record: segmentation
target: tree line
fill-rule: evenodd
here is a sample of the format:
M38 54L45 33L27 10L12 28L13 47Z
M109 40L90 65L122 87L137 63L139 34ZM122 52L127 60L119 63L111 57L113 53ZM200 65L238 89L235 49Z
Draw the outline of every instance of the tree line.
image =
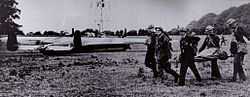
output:
M217 15L218 14L213 13L209 13L205 15L198 20L191 21L187 26L187 28L188 28L195 31L198 34L203 34L204 31L206 26L211 25L213 25L214 26L217 33L218 34L230 34L230 32L228 28L226 27L225 26L226 21L231 18L238 20L236 21L240 23L240 27L241 25L247 33L248 32L250 31L250 3L248 3L243 5L242 5L238 7L232 7L228 9Z
M127 29L114 31L106 30L102 32L100 32L96 29L88 28L84 30L82 30L80 31L82 36L86 36L89 33L94 33L95 37L96 37L101 34L104 34L110 36L123 36L121 35L130 36L142 36L149 35L149 32L145 29L139 29L138 31L136 30L131 30L127 31ZM40 32L42 31L37 31L35 32L30 32L25 35L28 36L72 36L72 33L71 32L63 31L58 32L54 31L48 31Z

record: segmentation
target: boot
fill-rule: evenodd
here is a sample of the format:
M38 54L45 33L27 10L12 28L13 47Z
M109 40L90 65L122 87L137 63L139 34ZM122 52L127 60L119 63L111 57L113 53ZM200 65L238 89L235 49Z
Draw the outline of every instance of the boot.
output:
M179 79L179 76L177 76L176 78L175 76L174 83L178 83Z
M233 76L231 80L229 81L233 82L236 82L237 81L236 76Z

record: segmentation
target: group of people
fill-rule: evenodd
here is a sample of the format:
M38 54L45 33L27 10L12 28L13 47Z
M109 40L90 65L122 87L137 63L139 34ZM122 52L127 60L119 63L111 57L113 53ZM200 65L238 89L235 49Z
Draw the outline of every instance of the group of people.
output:
M152 25L151 25L146 29L150 32L151 32L150 38L146 40L145 44L147 45L148 49L146 54L145 63L146 66L152 69L153 73L153 77L156 78L160 77L162 81L163 79L163 71L169 73L174 76L175 80L175 82L178 82L178 79L180 75L177 73L172 69L171 68L171 63L169 62L169 58L170 60L172 55L171 52L171 42L170 44L171 39L168 34L169 33L165 33L161 27L155 27Z
M151 69L152 69L153 73L153 77L157 79L160 78L162 82L164 77L163 71L170 74L174 76L174 82L181 86L185 86L185 78L187 71L188 67L191 69L194 74L197 81L202 81L201 77L195 65L195 57L197 53L200 53L208 49L213 49L220 50L220 39L216 34L214 30L214 27L210 25L206 27L205 32L207 35L203 43L199 49L197 48L198 44L198 43L201 39L199 37L195 36L195 33L189 30L184 30L183 32L185 33L182 37L180 41L180 51L181 49L180 58L181 62L180 60L181 65L179 74L177 73L172 69L171 68L171 64L169 60L170 60L172 55L171 51L172 51L171 43L171 39L167 33L160 27L155 27L151 24L147 29L150 33L150 37L146 40L145 44L147 45L147 51L145 61L145 65ZM240 81L245 81L246 79L242 65L243 65L243 61L244 57L247 53L247 46L246 42L243 37L246 37L249 41L250 39L249 35L243 30L243 29L235 19L230 19L226 22L226 26L230 28L232 32L232 38L230 46L230 52L233 57L234 57L233 68L233 76L231 80L233 82L237 81L237 74L239 74ZM217 63L217 59L212 59L210 60L211 64L211 77L214 79L221 79L222 77Z

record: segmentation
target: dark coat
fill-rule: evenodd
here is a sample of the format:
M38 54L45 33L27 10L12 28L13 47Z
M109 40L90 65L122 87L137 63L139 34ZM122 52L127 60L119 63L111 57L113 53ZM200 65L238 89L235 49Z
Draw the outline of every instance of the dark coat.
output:
M186 36L182 38L181 38L180 42L181 56L181 60L190 60L190 61L194 60L194 56L196 55L198 42L200 41L200 38L198 37Z
M152 55L154 56L155 49L156 39L157 35L155 34L151 34L150 37L150 43L145 45L147 45L147 52L151 53L149 54Z
M150 39L150 43L145 45L147 45L147 50L145 59L145 63L146 67L148 67L152 69L154 69L156 67L156 63L155 60L156 62L155 57L155 45L156 41L155 43L156 39L155 41L157 35L155 34L151 34L150 38L148 39Z
M171 58L172 54L171 55L170 40L171 40L169 36L167 35L169 34L163 33L159 34L156 38L156 43L155 47L156 51L155 49L156 59L159 60L167 60Z
M246 43L246 42L243 37L244 35L249 41L250 39L249 34L245 32L243 28L241 27L236 27L234 30L234 35L236 39L237 42L241 42Z
M202 45L199 50L199 52L203 51L207 46L207 48L214 47L218 47L219 49L220 46L219 41L220 43L220 38L215 34L211 34L207 36L204 41Z

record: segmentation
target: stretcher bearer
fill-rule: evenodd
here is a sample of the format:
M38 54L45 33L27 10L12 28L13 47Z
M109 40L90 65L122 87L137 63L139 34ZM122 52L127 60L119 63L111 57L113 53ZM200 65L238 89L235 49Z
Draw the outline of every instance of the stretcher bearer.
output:
M243 30L244 29L237 24L239 23L236 23L235 19L230 19L227 21L227 25L231 30L233 32L232 35L233 36L232 39L230 47L230 51L233 56L234 56L234 61L233 65L234 64L233 68L234 68L233 72L233 76L231 80L234 81L236 81L237 74L239 74L240 81L245 81L246 79L242 65L243 65L244 55L247 54L247 46L246 42L243 38L243 36L247 38L249 41L250 39L249 34L248 34Z
M162 81L163 77L163 70L167 73L168 73L174 76L175 80L174 82L176 83L178 82L179 74L177 73L172 69L171 68L171 63L169 62L169 58L170 60L172 53L171 55L170 40L171 40L167 33L165 33L161 27L157 27L155 28L157 36L156 38L155 53L156 62L158 66L159 72L159 76L161 79Z
M177 83L181 86L185 85L185 78L188 67L191 69L195 76L197 81L201 81L201 77L195 65L194 56L196 55L198 42L201 40L199 39L201 38L197 37L191 35L191 31L186 31L186 34L182 37L180 42L181 56L181 61L180 74L179 83Z
M227 41L224 36L225 35L221 34L221 44L220 42L221 46L223 45L226 46L226 41Z
M219 49L220 47L220 43L219 45L220 39L214 32L214 27L210 25L206 27L205 33L207 33L208 34L199 50L199 52L202 52L204 49L215 48ZM217 79L221 79L221 74L217 63L217 59L214 59L210 61L211 63L211 77Z

